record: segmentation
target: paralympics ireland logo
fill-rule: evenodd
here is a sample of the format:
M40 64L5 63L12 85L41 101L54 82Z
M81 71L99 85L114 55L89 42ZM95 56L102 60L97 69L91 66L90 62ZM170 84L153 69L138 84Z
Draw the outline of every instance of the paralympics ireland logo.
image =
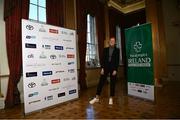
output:
M139 41L136 41L133 45L133 49L134 49L133 53L130 53L130 57L128 59L128 67L150 67L151 65L151 58L147 55L149 54L145 52L147 51L143 51L143 53L140 52L142 52L142 48L143 44Z
M142 47L142 43L141 45L140 41L136 41L138 42L135 42L134 46L133 46L136 53L142 52L141 51Z

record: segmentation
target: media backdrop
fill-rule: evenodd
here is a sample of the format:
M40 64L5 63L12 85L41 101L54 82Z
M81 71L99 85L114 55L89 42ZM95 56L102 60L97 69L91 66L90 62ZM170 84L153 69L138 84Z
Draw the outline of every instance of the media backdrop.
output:
M47 107L73 99L78 98L78 91L77 70L76 44L76 34L75 30L65 29L67 28L58 27L50 25L37 23L26 20L22 20L22 38L23 70L23 74L24 96L24 112L27 113L42 109Z

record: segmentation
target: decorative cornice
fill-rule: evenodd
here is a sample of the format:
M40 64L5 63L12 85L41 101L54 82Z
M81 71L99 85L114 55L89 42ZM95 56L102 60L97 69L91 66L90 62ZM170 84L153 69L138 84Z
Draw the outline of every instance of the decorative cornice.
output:
M112 7L118 10L119 11L120 11L125 14L128 13L141 9L145 8L145 0L143 0L139 2L128 5L124 7L123 7L117 3L112 0L109 0L108 2L108 6L111 7Z

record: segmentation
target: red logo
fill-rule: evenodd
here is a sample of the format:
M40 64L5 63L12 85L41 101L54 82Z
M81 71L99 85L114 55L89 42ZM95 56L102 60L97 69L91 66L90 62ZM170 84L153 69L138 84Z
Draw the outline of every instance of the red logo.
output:
M67 54L67 58L75 58L75 55L73 54Z
M54 29L49 29L49 32L52 33L58 34L58 30Z
M60 79L55 79L51 80L51 83L53 84L60 83Z

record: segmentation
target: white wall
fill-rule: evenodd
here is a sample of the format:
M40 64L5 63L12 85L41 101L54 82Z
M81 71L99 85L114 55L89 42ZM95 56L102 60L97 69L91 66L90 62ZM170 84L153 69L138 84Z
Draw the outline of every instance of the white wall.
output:
M1 98L0 101L0 109L4 107L4 102L6 95L7 91L8 79L9 71L7 59L6 45L5 36L5 23L3 18L3 14L4 8L3 9L4 4L4 0L0 0L0 74L1 78L0 79L1 90L0 90L1 92L4 96L4 98Z
M0 61L1 65L0 63L1 67L1 75L8 75L9 73L9 71L7 59L6 45L5 36L5 24L3 16L4 12L3 14L4 8L3 9L4 4L4 0L0 0Z
M177 0L162 0L163 12L164 17L165 31L166 36L167 50L168 73L169 79L167 80L176 81L180 81L180 52L179 54L180 48L179 46L180 44L180 8L178 8ZM179 24L178 26L174 25L174 23L175 23Z

